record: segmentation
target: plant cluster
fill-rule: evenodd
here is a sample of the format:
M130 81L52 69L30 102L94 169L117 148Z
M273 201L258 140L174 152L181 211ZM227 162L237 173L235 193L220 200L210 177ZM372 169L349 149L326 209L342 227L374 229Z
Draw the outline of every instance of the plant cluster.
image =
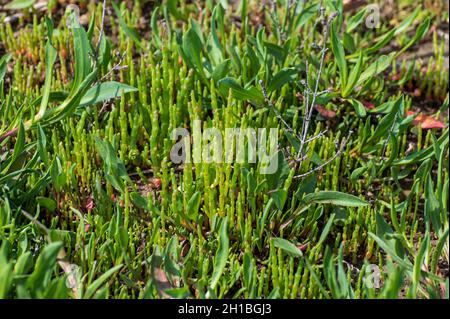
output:
M79 12L62 1L49 1L41 8L36 1L13 0L0 9L0 298L449 298L448 263L448 198L449 194L448 73L445 38L439 32L441 23L448 23L448 16L425 1L422 7L408 0L399 0L395 20L382 12L377 28L367 28L370 6L349 7L347 1L246 0L238 1L211 0L121 1L77 1ZM191 129L199 119L204 128L277 128L279 137L276 174L260 174L259 163L171 163L172 131L177 128ZM431 48L427 59L416 52L427 45Z

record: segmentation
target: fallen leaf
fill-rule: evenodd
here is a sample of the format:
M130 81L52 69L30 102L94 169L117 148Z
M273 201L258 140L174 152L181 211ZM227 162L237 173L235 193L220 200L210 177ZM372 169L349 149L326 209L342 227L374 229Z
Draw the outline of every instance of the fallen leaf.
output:
M59 254L57 261L59 265L67 276L66 281L66 283L67 287L71 289L75 299L80 298L79 293L77 279L77 273L79 268L76 264L72 264L62 259L66 256L64 251L63 248Z
M154 188L159 189L160 189L161 185L161 179L157 178L153 178L150 182Z
M394 81L398 81L402 78L402 74L400 73L396 73L398 74L394 74L391 79Z
M90 197L87 199L86 208L88 212L92 211L92 210L94 207L94 202L92 198Z
M368 109L373 109L375 108L375 104L371 102L367 101L362 101L362 104Z
M445 124L440 121L437 120L431 116L419 113L416 117L412 122L415 126L419 126L423 129L441 129L445 128ZM411 111L406 111L406 116L409 116L417 114L417 112Z
M332 119L336 117L336 112L329 110L324 107L320 105L316 105L315 108L321 116L327 119Z
M343 3L344 11L352 11L357 9L361 6L365 4L366 1L364 0L344 0Z
M170 283L168 278L165 272L162 268L161 265L162 261L161 256L154 256L152 262L152 275L154 283L160 297L164 299L172 299L171 296L166 293L165 290L174 288Z
M159 268L154 268L154 276L156 283L157 289L161 296L166 298L170 298L165 292L166 289L168 289L172 288L165 273L163 269Z
M422 94L420 89L418 88L416 88L413 93L414 96L416 97L420 97Z

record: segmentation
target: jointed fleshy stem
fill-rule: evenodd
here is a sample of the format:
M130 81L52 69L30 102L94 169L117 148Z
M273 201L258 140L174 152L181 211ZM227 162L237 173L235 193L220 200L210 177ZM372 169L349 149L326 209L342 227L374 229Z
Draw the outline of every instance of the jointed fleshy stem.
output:
M389 130L388 136L386 140L383 145L383 149L381 154L381 158L384 158L387 148L388 145L392 135L397 119L397 115L399 114L395 114L394 120Z

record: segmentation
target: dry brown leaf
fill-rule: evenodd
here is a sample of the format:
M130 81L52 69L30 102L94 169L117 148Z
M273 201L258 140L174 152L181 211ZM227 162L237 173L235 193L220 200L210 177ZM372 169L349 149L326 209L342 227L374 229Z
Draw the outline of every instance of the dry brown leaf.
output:
M329 110L324 107L320 105L316 105L315 108L321 116L327 119L334 119L336 116L336 112L331 110Z
M426 115L421 113L420 112L412 122L415 126L419 126L423 129L441 129L445 128L445 124L440 121L437 120L431 116ZM417 112L411 111L406 111L406 116L409 116L417 114Z
M364 0L344 0L343 3L344 12L345 11L352 11L357 9L366 3L366 1Z

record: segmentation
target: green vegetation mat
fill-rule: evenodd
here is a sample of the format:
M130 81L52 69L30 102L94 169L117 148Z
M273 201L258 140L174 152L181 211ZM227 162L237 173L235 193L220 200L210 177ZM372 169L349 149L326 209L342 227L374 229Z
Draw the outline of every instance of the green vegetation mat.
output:
M218 0L58 1L0 0L0 298L449 298L449 244L448 199L449 195L448 70L448 1L382 1ZM231 129L241 129L237 136L227 136ZM234 155L224 159L227 145Z

